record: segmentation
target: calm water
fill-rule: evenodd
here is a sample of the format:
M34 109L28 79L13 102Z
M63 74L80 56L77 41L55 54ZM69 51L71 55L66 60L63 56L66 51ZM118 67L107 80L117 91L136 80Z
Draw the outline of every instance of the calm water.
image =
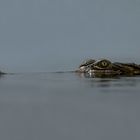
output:
M0 139L3 140L139 140L140 138L140 77L105 78L87 78L81 75L77 75L74 73L31 73L29 74L22 74L8 75L1 77L0 82Z

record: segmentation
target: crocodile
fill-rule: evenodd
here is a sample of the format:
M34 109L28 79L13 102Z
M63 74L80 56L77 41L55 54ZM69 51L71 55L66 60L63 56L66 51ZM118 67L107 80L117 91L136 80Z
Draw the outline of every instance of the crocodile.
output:
M96 76L96 75L99 76L111 76L120 75L129 76L140 75L140 66L139 64L131 63L112 62L110 60L106 59L101 59L97 60L91 59L89 59L85 61L81 64L80 65L76 71L76 72L80 73L84 73Z

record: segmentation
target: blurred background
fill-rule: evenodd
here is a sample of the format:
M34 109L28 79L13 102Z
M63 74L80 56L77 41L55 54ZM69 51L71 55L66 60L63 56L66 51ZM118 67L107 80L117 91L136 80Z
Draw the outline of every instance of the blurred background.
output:
M1 0L0 3L0 69L7 72L44 72L66 70L74 70L83 60L91 57L96 59L105 57L113 61L132 62L140 63L140 27L139 29L140 21L140 1L136 0L91 0L27 0Z

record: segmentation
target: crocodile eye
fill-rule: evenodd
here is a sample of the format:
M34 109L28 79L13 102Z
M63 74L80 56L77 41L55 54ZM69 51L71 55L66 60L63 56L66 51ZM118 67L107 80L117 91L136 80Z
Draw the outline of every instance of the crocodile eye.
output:
M109 65L108 64L106 61L102 61L101 64L104 68L105 67Z
M100 60L96 62L95 66L99 68L108 68L111 64L111 62L107 60Z

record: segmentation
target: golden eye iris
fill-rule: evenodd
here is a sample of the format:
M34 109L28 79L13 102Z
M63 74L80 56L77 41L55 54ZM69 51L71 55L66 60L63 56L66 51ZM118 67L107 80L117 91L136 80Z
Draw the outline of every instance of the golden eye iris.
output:
M98 69L98 68L101 69L105 69L110 67L111 63L109 60L100 60L96 61L96 62L94 66L95 67Z
M102 61L101 64L104 68L105 67L109 64L105 61Z

